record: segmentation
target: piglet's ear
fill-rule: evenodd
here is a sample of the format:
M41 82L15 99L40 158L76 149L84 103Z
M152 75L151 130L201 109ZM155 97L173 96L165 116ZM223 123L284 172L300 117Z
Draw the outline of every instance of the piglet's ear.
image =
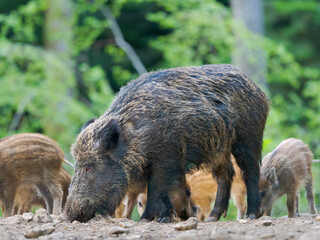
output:
M110 119L104 128L101 133L101 144L104 148L106 150L113 150L117 145L119 141L120 135L120 128L119 123L117 119Z
M276 185L278 184L278 180L275 168L273 167L272 167L267 175L267 179L269 180L271 184Z

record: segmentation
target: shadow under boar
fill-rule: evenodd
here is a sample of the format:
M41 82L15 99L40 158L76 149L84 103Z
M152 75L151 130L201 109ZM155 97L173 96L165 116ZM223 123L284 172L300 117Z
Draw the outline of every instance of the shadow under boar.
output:
M21 133L4 138L0 140L0 200L3 205L3 215L6 217L12 215L15 198L17 191L20 186L30 185L34 185L45 200L47 211L54 214L61 214L61 207L63 196L63 192L68 189L61 185L61 177L64 178L61 174L64 170L61 163L65 162L69 164L64 158L64 154L57 144L51 139L41 134L29 133Z
M307 145L298 139L290 138L283 141L278 145L274 151L266 155L262 160L260 184L261 208L264 215L270 216L273 203L281 196L285 194L287 195L287 201L288 217L294 217L295 213L299 216L299 199L301 186L305 186L310 214L316 214L317 212L315 207L313 191L312 190L312 178L311 167L313 156L313 154Z
M222 214L227 212L231 184L234 172L230 158L232 152L243 172L247 189L248 203L247 215L251 218L255 218L260 204L259 193L259 166L261 155L263 133L268 111L269 99L256 84L251 81L236 67L229 65L205 65L194 67L176 68L144 74L121 89L108 110L100 117L84 128L79 134L71 150L76 163L75 171L64 213L67 220L87 221L93 217L96 211L112 215L129 188L142 183L148 184L146 207L141 219L153 220L158 218L160 222L171 221L173 206L168 194L179 187L187 172L196 168L203 167L212 172L219 184L215 204L208 220L217 221Z

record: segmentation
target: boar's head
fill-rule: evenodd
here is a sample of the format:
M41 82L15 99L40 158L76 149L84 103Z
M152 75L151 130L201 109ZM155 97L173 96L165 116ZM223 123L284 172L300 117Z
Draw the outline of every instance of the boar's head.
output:
M73 156L76 162L75 170L69 190L69 195L64 210L64 219L70 221L77 220L81 222L85 222L91 219L97 211L103 214L113 214L116 208L119 204L126 191L128 183L123 161L126 150L125 145L121 138L119 121L113 118L107 119L104 116L104 119L98 119L94 121L90 120L84 126L71 150Z

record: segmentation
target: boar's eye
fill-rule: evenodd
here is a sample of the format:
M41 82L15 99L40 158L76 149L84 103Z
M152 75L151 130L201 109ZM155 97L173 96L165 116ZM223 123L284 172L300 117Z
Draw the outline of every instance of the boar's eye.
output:
M91 164L87 164L85 168L86 172L88 172L92 171L93 167L93 164L89 163Z
M263 198L266 196L266 191L262 191L264 192L260 192L260 197Z
M192 195L191 194L190 190L186 190L186 195L188 198Z

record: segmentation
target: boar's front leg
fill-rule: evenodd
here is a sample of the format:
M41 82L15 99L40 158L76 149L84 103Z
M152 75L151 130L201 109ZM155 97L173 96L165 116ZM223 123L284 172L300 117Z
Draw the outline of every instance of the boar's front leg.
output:
M177 167L175 161L170 161L170 164L159 161L151 167L151 172L150 177L148 182L147 197L147 202L146 207L141 219L146 219L151 221L155 219L156 220L161 223L166 223L171 221L174 213L173 206L169 196L169 192L174 189L179 187L180 181L184 175L183 171L181 167Z

